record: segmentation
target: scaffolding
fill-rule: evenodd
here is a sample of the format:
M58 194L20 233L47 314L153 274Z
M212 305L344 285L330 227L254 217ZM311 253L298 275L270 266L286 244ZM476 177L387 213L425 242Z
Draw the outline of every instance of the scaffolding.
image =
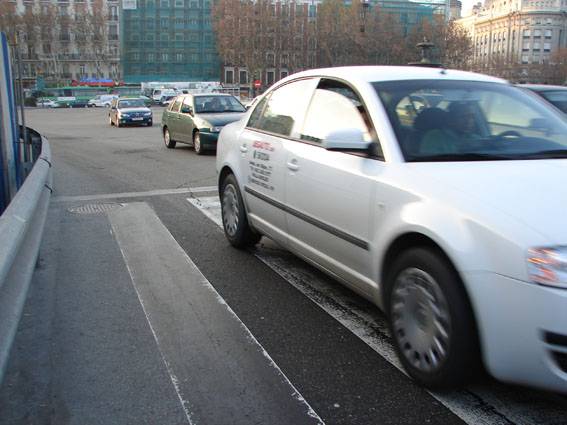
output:
M121 52L124 82L129 83L140 83L146 81L219 81L220 64L215 46L211 20L211 0L129 0L122 2L121 19Z

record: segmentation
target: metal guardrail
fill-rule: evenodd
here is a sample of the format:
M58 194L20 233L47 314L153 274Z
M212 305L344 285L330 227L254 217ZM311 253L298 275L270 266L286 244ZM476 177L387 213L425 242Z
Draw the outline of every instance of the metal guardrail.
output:
M52 189L51 154L48 140L42 137L41 154L37 160L22 186L0 217L0 383L2 381L11 349L37 260Z

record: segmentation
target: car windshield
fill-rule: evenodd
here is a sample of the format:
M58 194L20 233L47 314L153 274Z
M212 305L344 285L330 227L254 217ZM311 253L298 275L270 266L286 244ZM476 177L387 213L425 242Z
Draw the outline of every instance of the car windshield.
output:
M410 162L425 161L465 161L567 158L567 119L543 101L507 84L464 81L411 80L407 81L377 82L373 85L387 112L406 160Z
M140 107L144 107L145 105L143 100L141 99L129 99L127 100L123 100L119 101L118 106L118 108L127 108Z
M552 104L562 111L562 112L567 113L567 90L559 90L557 91L543 91L539 93L539 94Z
M245 112L246 110L242 104L233 96L196 96L194 99L196 113L210 113L233 112Z

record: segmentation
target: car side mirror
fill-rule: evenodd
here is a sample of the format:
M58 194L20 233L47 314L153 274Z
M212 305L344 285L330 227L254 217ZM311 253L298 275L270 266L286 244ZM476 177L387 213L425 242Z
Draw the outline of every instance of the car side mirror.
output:
M326 150L343 151L368 151L371 143L364 139L364 133L359 128L347 128L345 129L335 130L329 133L323 140L322 145Z

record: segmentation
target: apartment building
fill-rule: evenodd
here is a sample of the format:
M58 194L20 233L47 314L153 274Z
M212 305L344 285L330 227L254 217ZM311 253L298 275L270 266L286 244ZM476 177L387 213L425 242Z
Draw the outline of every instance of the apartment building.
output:
M544 64L552 61L554 53L560 49L567 47L567 0L488 0L483 7L478 5L473 9L473 14L456 21L468 31L473 41L474 51L472 60L476 64L489 67L499 63L536 64Z
M24 81L27 86L33 85L38 77L46 81L66 82L88 78L120 80L119 55L119 0L19 0L3 2L1 7L0 27L9 34L10 41L19 50L22 60Z

